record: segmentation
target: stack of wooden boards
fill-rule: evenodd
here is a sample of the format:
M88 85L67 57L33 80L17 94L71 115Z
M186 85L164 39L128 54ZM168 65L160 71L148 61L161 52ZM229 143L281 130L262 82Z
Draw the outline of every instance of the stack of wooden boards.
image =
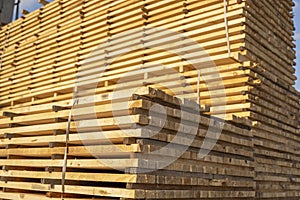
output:
M255 101L250 101L246 116L252 120L252 130L254 146L254 151L256 191L257 198L262 199L299 199L300 193L300 161L299 142L300 142L298 122L299 124L299 96L293 85L295 84L294 65L295 53L293 39L293 34L294 26L292 16L293 1L247 1L248 6L245 10L246 24L246 29L245 46L247 59L248 59L259 66L252 70L257 73L257 77L261 82L259 86L255 86L251 93L255 96Z
M112 111L111 96L106 100L100 101L95 106L95 113L102 118L97 119L99 127L89 123L91 114L87 112L87 104L81 104L73 109L83 126L76 126L73 121L70 126L69 156L68 160L65 187L65 199L86 199L110 197L129 199L197 199L201 198L226 199L248 199L255 196L254 188L253 147L252 138L248 127L241 128L206 116L199 116L199 105L191 101L177 99L161 91L146 87L139 89L129 102L125 101L128 97L125 92L117 98ZM0 193L1 199L46 199L59 198L62 191L61 181L62 177L63 156L65 151L65 134L66 124L63 120L68 118L69 111L68 107L63 107L55 103L55 108L61 107L59 111L51 110L51 105L45 105L31 106L32 110L13 109L13 113L23 113L24 115L8 117L0 120L1 127L0 132L1 136L0 163L2 167L0 185L3 189ZM200 147L203 146L206 137L206 146L201 150L209 150L207 144L216 141L216 145L208 155L203 158L199 158ZM130 103L130 110L126 109L126 103ZM208 126L214 134L208 134ZM25 126L12 127L20 123ZM217 142L217 131L221 134ZM98 131L100 126L103 131ZM129 111L130 115L125 114Z
M240 32L245 30L243 12L246 3L229 2L227 15L228 21L231 57L228 57L228 52L224 19L224 5L217 0L201 1L123 1L92 1L76 0L72 1L60 0L49 4L2 28L0 35L4 53L2 57L0 105L6 107L17 107L40 104L65 99L70 99L72 95L76 73L81 70L85 60L96 47L112 40L127 43L118 35L134 28L139 28L147 34L147 27L160 27L180 33L184 36L190 38L199 44L216 64L218 70L212 70L210 65L202 65L201 70L201 78L200 83L202 104L210 105L212 100L219 103L212 107L215 114L226 111L227 113L240 111L242 103L252 96L246 93L256 84L255 75L251 70L242 68L243 64L232 59L241 57L240 47L244 45L245 34ZM197 70L188 62L178 55L159 49L135 49L125 55L116 58L112 57L119 49L107 46L105 58L100 56L98 62L90 63L88 70L85 74L92 79L96 67L109 65L103 73L101 79L97 78L100 86L105 86L97 90L98 93L114 89L119 78L126 76L129 83L125 86L118 87L136 87L142 80L152 86L165 89L164 85L174 93L182 97L195 98L194 91L197 91ZM180 39L176 37L168 40L168 35L160 35L162 43L173 43ZM226 99L220 98L220 90L225 87ZM215 92L209 92L205 82L209 82ZM178 49L185 49L188 53L191 43L183 47L177 46ZM222 78L222 82L216 81L216 74ZM167 73L172 70L176 74L171 76ZM148 36L141 43L147 43ZM250 62L246 62L244 65L250 66ZM226 101L226 110L222 106ZM157 66L157 62L159 63L165 66ZM128 44L128 48L134 45ZM129 34L128 40L132 39ZM185 85L192 86L184 88ZM158 42L157 47L161 46ZM191 93L190 88L194 89Z
M226 111L225 120L248 124L248 118L253 122L249 135L254 146L253 169L255 184L255 198L260 199L299 199L300 192L299 114L299 96L293 86L296 79L293 68L295 55L293 39L292 0L278 1L267 0L263 1L255 0L227 0L225 6L222 0L187 0L173 1L135 0L131 1L119 0L114 1L80 0L57 0L2 28L0 35L2 52L1 57L0 84L0 104L4 122L9 117L17 117L17 121L10 123L11 128L26 129L24 125L35 125L49 123L50 117L61 124L45 126L59 136L66 127L67 109L62 115L50 114L44 119L44 115L52 110L52 105L69 109L72 105L73 92L75 85L76 75L85 67L84 80L80 86L89 88L99 97L95 102L103 102L115 88L123 90L139 87L141 83L163 90L180 98L197 99L196 91L200 91L200 105L210 105L209 114L221 118ZM216 66L218 75L222 80L222 85L216 76L216 72L206 60L199 59L201 77L198 82L198 70L182 57L164 49L147 48L135 49L135 45L129 43L124 47L132 50L114 60L114 55L120 52L120 48L108 45L113 41L124 44L134 37L128 31L138 27L146 37L140 41L142 46L149 43L150 27L157 27L177 32L183 35L182 39L163 34L157 40L157 47L166 43L177 44L183 55L195 53L192 44L183 42L188 38L194 40L204 49ZM94 58L90 63L85 63L91 52L100 44L107 44L104 50L105 54ZM1 126L6 131L3 137L19 136L7 128L7 124ZM49 130L37 128L31 135L49 134ZM96 90L88 87L95 83L99 86ZM32 114L37 115L29 120L25 117ZM127 83L117 82L124 77ZM229 193L233 195L227 198L232 199L235 193ZM201 198L214 198L203 195ZM222 98L224 90L227 97ZM44 141L43 145L47 144L51 141ZM94 75L101 74L101 79ZM249 193L248 199L254 197ZM226 195L219 198L225 199ZM105 71L101 70L104 65Z

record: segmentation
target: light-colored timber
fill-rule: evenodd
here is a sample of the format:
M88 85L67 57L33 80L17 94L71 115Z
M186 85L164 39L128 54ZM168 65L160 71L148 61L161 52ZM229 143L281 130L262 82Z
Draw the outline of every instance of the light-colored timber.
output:
M113 199L123 200L136 199L191 199L238 200L272 199L295 200L300 198L299 186L300 180L299 128L300 95L293 86L296 80L294 63L295 55L293 33L295 25L293 19L293 1L226 0L226 6L221 0L181 0L177 1L135 0L100 1L96 0L56 0L52 2L38 0L43 7L30 13L23 11L23 17L1 28L0 33L0 52L1 56L0 77L0 199L19 200L59 200L64 189L64 200ZM68 145L66 181L62 186L64 157ZM69 141L66 145L66 130L69 125ZM202 158L199 152L210 152Z

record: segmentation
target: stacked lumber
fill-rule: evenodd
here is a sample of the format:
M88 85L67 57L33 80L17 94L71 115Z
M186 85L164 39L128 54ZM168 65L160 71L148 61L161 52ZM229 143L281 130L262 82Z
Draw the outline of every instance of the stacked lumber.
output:
M96 47L111 40L123 42L118 35L123 32L134 28L145 30L145 34L152 35L148 27L159 27L181 33L195 41L205 50L203 57L209 57L210 62L218 67L212 69L206 58L197 64L202 66L200 83L198 84L198 71L187 61L177 55L147 47L141 51L132 51L111 63L114 52L118 52L116 48L108 46L106 50L107 54L104 58L100 57L98 63L91 63L86 74L86 79L92 78L99 63L110 63L109 67L104 71L101 80L97 79L98 84L107 86L96 91L99 93L125 86L115 86L119 79L125 76L129 80L127 86L132 88L140 84L141 79L150 86L162 89L167 88L179 96L197 100L194 94L199 84L202 105L210 105L215 114L235 112L248 105L243 104L251 95L247 93L256 84L255 75L248 69L243 68L241 63L232 58L241 58L240 46L244 46L243 39L245 35L240 33L246 28L242 25L246 18L241 17L245 3L230 1L228 6L229 34L231 57L228 57L228 52L224 19L223 3L213 0L203 2L199 1L186 2L182 1L171 2L143 1L133 1L129 2L121 1L68 1L60 0L49 4L2 28L0 35L3 46L3 56L2 69L0 73L1 80L0 105L7 108L42 104L71 98L77 73L82 70L86 60ZM163 59L165 67L150 67ZM173 48L178 48L185 44L184 39L182 41L175 43ZM174 36L167 41L171 43L182 39ZM173 75L160 73L166 68L173 72ZM146 36L145 42L150 44L154 39ZM186 45L184 49L189 51L192 46ZM167 37L166 33L161 33L160 38ZM251 62L245 62L244 65L251 66ZM222 99L219 94L227 94ZM217 80L216 74L222 80ZM207 83L211 83L209 89ZM157 43L158 47L163 44ZM223 108L226 102L226 109Z
M292 9L294 5L292 1L263 1L254 0L246 2L248 6L245 10L246 22L246 35L245 39L246 43L245 49L247 52L246 57L259 66L255 69L257 76L261 82L259 87L255 86L252 92L256 97L256 101L251 103L250 111L247 117L253 121L252 126L252 130L254 146L256 193L257 198L262 199L299 199L300 193L300 184L299 179L300 165L299 143L300 141L298 124L299 120L299 96L294 88L295 80L295 74L294 64L295 55L293 35L294 26L292 18Z
M101 101L94 107L100 126L96 126L89 122L92 115L88 113L86 107L90 104L81 104L73 109L83 126L77 125L72 121L70 125L69 146L65 187L65 199L104 199L109 197L130 199L249 199L255 196L254 187L253 148L252 137L248 127L240 127L214 119L199 114L199 105L191 101L177 99L161 91L146 87L139 89L129 102L124 101L125 91L122 102L120 94L118 103L113 104L114 116L112 112L111 98ZM1 199L45 199L60 198L62 190L61 179L66 136L63 132L66 128L69 109L51 110L50 106L38 105L20 115L16 115L22 110L14 109L14 117L12 112L5 114L6 118L0 120L1 127L0 132L1 138L0 165L2 165L0 187L4 189L0 193ZM202 151L208 150L203 144L207 140L216 143L211 152L202 159L198 154L203 145ZM125 110L127 103L131 104L129 110ZM209 134L208 127L213 130L213 134ZM220 130L220 137L215 136ZM85 99L80 97L79 102ZM99 127L103 130L98 131Z
M221 0L188 0L174 1L136 0L129 1L65 0L56 0L2 28L0 32L1 54L0 85L0 120L5 120L0 127L7 131L15 127L28 137L55 134L63 139L70 109L74 103L73 96L91 96L97 106L114 97L114 91L119 90L129 94L133 88L139 88L144 85L161 90L179 99L186 98L199 102L205 114L224 119L245 126L252 125L249 140L253 142L253 177L255 181L255 198L260 199L299 199L300 194L299 157L299 95L293 86L296 80L294 66L295 53L293 39L292 1L227 0L225 5ZM4 140L16 134L9 132L2 132ZM238 198L236 192L219 198ZM191 43L190 39L196 42L205 51L201 51ZM115 129L113 122L105 121L110 129ZM171 31L156 32L153 27ZM253 191L241 184L241 190ZM107 112L103 117L109 117L109 108L105 107ZM6 117L13 118L14 122L8 123ZM47 146L49 142L46 137L42 144ZM123 111L118 110L117 115L125 116ZM212 187L205 187L205 191L213 191ZM144 140L138 145L147 144L148 140ZM33 132L31 127L25 128L30 125L36 125ZM123 144L122 140L116 139L117 144ZM190 192L173 195L178 197ZM51 150L43 150L47 156ZM86 130L90 131L97 127L91 127ZM95 116L102 118L103 113ZM153 146L160 146L164 141ZM77 131L72 124L74 133ZM254 196L249 193L249 199ZM195 58L196 62L189 62ZM140 32L129 32L133 30Z

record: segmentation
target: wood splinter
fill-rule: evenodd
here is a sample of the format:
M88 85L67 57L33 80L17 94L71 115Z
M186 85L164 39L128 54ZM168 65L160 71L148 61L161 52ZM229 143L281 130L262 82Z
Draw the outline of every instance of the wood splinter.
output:
M30 13L28 10L22 9L21 13L24 15L26 15Z
M45 0L38 0L38 3L43 5L47 5L49 2Z

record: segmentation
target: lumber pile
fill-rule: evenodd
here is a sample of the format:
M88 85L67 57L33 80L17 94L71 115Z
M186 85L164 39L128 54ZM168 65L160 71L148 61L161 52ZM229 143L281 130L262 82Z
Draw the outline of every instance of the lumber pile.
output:
M296 80L294 66L295 53L293 39L292 1L227 0L225 5L221 0L191 0L169 1L141 0L124 1L72 0L56 0L2 28L0 32L1 54L0 85L0 113L3 162L12 163L13 171L5 164L3 176L4 199L19 199L15 189L32 190L26 198L42 198L41 194L33 194L33 190L46 192L48 197L61 192L60 183L61 169L68 115L75 102L74 97L82 98L85 103L82 108L78 107L79 118L71 123L70 158L77 167L70 177L69 193L79 192L80 183L76 182L80 171L104 174L105 179L96 186L104 189L100 196L123 198L148 198L153 199L174 198L197 199L201 198L230 199L252 198L261 199L299 199L300 194L299 113L300 109L299 94L293 86ZM142 106L131 110L129 114L121 106L125 99L115 95L117 90L131 98L130 90L148 86L165 92L169 99L185 102L184 98L200 103L203 114L227 120L227 128L221 135L228 135L212 153L215 157L200 161L186 155L200 148L201 134L194 146L169 169L165 169L153 174L138 173L145 163L131 163L133 158L139 160L142 155L170 142L167 135L152 137L141 135L124 138L115 122L115 117L123 121L122 128L144 133L144 129L132 128L132 124L149 125L145 104L157 103L171 109L178 109L178 104L162 98L157 102L152 98L129 99ZM78 137L76 121L88 121L90 103L95 103L99 123L104 123L103 128L112 141L120 146L124 153L119 152L109 145L95 146L94 152L103 152L104 158L116 159L116 168L126 171L122 174L106 169L90 160L92 156L85 151ZM212 181L206 175L196 182L192 178L194 171L189 166L180 166L184 160L203 165L206 169L197 169L194 174L204 173L222 180ZM91 187L87 195L93 195L95 190L90 185L96 184L95 176L86 179L82 186ZM116 116L112 114L111 98L115 100L117 105ZM83 133L95 132L97 126L82 128ZM238 159L233 169L226 159ZM14 173L21 177L9 179L8 173ZM125 189L118 192L109 189L112 184L114 188ZM129 115L133 115L136 121L129 123ZM14 166L20 162L13 159L23 159L25 163ZM153 176L163 176L151 183ZM51 174L43 169L55 168ZM193 116L191 105L186 111ZM167 157L167 152L154 158ZM41 171L34 179L33 171ZM208 124L201 121L203 128L207 128ZM23 178L24 169L30 172ZM179 119L172 113L170 119ZM159 31L152 27L158 27L166 31ZM191 40L198 44L202 50L195 46ZM243 130L250 125L251 131ZM124 164L118 163L121 156ZM208 121L203 115L200 120ZM154 120L160 119L156 114ZM177 181L176 176L182 177ZM140 138L132 140L127 138Z
M1 77L0 105L8 108L42 104L71 98L73 90L76 73L81 70L91 51L99 45L111 40L123 42L117 35L133 28L161 27L181 33L199 43L206 53L218 68L212 70L206 60L199 62L203 65L201 72L200 88L202 105L210 105L214 102L212 110L216 114L226 111L228 113L237 111L251 95L247 93L257 82L252 71L240 67L244 65L234 60L234 56L241 57L240 51L245 35L240 33L246 28L242 25L246 18L241 17L245 3L239 4L235 1L230 1L228 8L228 19L233 19L229 24L232 56L228 57L224 19L223 3L211 0L203 2L197 1L186 2L182 1L171 2L143 1L105 1L101 2L80 0L66 1L60 0L49 4L4 27L1 32L1 42L4 48ZM103 74L101 80L97 79L98 85L106 85L104 89L99 88L97 92L102 93L106 90L113 90L120 77L126 76L130 83L127 87L135 87L139 84L141 79L150 86L162 89L166 87L180 97L196 99L194 94L197 89L197 70L177 55L170 55L162 50L150 49L129 52L116 60L109 59L118 50L108 45L105 57L100 57L98 63L90 63L86 70L86 79L95 74L95 68L99 63L110 64ZM152 67L154 63L163 59L169 70L165 74L160 73L167 70L162 66ZM223 86L226 97L222 99L219 94ZM176 42L174 47L179 48L185 41ZM210 83L210 90L216 90L215 94L209 92L206 83ZM155 41L150 37L145 37L145 43ZM173 37L167 41L171 43L181 38ZM216 81L215 73L217 72L222 81ZM184 49L188 51L190 46L186 45ZM182 12L188 8L191 12ZM244 64L250 67L250 61ZM169 71L173 71L173 76L169 75ZM226 101L226 110L222 107ZM162 38L167 37L161 34Z
M190 101L177 99L161 91L146 87L139 89L134 96L130 98L130 115L125 114L127 101L119 101L113 105L114 116L109 99L99 102L95 107L95 113L102 118L96 119L101 126L94 126L82 103L72 111L81 119L82 126L71 123L70 128L71 132L70 136L65 189L66 199L85 199L110 197L130 199L190 199L205 198L222 199L227 198L248 199L255 196L254 188L253 147L252 138L248 127L239 127L214 119L199 114L199 106L195 103ZM68 124L64 121L68 116L69 109L54 111L44 106L39 105L31 107L36 111L25 111L22 116L11 116L0 120L1 127L0 134L2 136L0 153L1 177L0 185L2 189L0 197L6 199L42 199L59 198L62 190L61 186L63 159L65 148L65 136L63 132ZM209 154L203 158L198 157L199 152L204 143L205 139L217 143ZM216 137L216 131L220 131L220 138ZM209 125L211 130L214 134L207 133ZM23 126L15 127L20 122ZM15 109L15 113L21 110ZM125 92L123 98L127 96Z
M247 1L249 6L245 12L248 24L246 30L246 44L247 58L258 65L256 70L257 76L261 81L260 86L255 88L252 92L256 97L256 101L252 103L249 109L248 118L252 119L252 130L254 146L254 150L256 191L256 197L260 199L298 199L300 195L299 172L300 172L299 159L299 115L299 96L294 88L295 74L294 64L295 54L293 36L294 25L292 19L292 1Z

